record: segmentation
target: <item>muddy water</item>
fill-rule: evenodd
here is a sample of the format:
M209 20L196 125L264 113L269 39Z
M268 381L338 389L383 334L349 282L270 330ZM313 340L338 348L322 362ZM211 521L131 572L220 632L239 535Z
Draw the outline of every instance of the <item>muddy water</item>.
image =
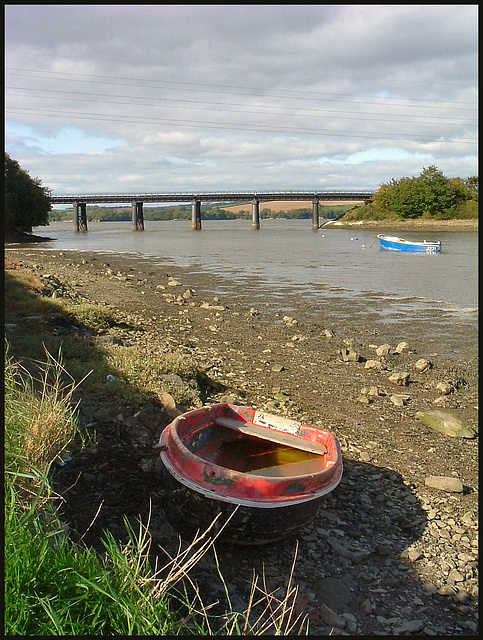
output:
M252 231L249 220L203 221L203 231L192 231L188 221L147 222L145 232L131 232L130 223L90 223L88 233L74 233L67 223L55 223L46 228L36 229L35 233L53 238L52 242L42 244L42 249L107 251L140 258L151 271L164 273L168 265L180 267L202 281L207 291L215 295L237 298L264 311L278 309L281 320L284 314L302 313L314 322L328 327L343 324L352 332L370 324L383 337L408 340L425 337L427 352L451 354L456 358L467 357L477 348L478 275L478 234L474 232L457 232L445 231L434 233L412 232L405 235L409 239L437 239L442 241L442 253L433 255L380 251L375 230L334 229L324 228L314 232L311 228L311 220L262 220L260 231Z

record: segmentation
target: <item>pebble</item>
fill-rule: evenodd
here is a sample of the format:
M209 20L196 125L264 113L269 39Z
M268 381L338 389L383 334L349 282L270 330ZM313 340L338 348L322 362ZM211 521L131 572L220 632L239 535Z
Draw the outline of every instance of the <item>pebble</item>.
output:
M398 635L405 633L416 633L422 630L425 626L425 622L422 620L411 620L404 622L399 626L393 628L393 634Z
M391 347L389 344L385 344L380 346L376 349L376 354L380 357L384 357L388 355L390 351Z
M331 627L335 627L339 629L344 629L346 625L346 620L341 616L334 612L334 611L324 604L321 604L319 611L324 622Z
M360 356L352 347L348 347L348 348L341 349L339 352L344 362L359 362L360 358Z
M391 382L391 383L397 386L407 386L409 383L409 373L407 372L397 372L393 374L387 379Z
M454 586L447 584L440 587L442 588L437 589L437 594L443 596L451 596L455 594L456 590Z
M443 395L449 395L454 389L452 385L448 383L444 382L438 382L435 387L437 391Z
M403 406L408 402L409 398L408 394L403 395L399 394L394 394L390 396L389 401L396 406L402 407Z
M432 366L432 364L430 360L425 358L420 358L415 362L414 367L417 371L421 373L426 371L430 369Z
M423 554L421 550L417 549L410 549L408 552L408 556L411 561L415 562L419 560L423 557Z
M364 368L367 369L373 369L377 371L382 371L383 366L382 366L381 362L378 361L373 359L367 359L365 363Z

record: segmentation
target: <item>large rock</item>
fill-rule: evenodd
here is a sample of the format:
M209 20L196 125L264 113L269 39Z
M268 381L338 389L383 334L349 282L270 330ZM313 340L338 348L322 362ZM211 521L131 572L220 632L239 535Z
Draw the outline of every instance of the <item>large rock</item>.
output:
M463 491L463 485L460 479L454 477L438 476L430 476L425 479L425 486L434 488L449 492L462 493Z
M476 438L476 432L457 417L449 413L439 410L432 410L434 411L418 412L417 411L416 416L424 425L429 427L436 431L452 437L472 438Z

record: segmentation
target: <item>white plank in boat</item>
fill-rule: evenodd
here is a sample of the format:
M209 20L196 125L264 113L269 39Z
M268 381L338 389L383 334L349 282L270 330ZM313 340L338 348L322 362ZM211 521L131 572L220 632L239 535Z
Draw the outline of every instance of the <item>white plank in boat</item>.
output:
M226 417L217 417L215 420L216 423L243 433L298 449L315 453L322 455L327 453L327 448L322 444L305 440L299 437L283 432L277 431L250 423Z

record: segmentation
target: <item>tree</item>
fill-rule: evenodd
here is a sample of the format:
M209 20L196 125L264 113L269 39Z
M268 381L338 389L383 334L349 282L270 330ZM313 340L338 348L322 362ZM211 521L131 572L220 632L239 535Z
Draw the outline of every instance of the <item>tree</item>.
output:
M474 200L478 201L478 176L469 176L464 182L464 184L471 196Z
M392 202L392 209L399 217L404 219L411 218L416 218L421 216L423 207L423 195L415 178L403 178L394 186Z
M440 216L459 203L466 199L462 191L458 189L457 184L444 176L442 172L433 165L424 169L420 176L416 180L419 184L419 191L422 197L422 213L432 217Z
M478 186L478 177L473 177L465 182L458 178L448 179L436 166L432 165L424 169L419 176L411 178L406 177L383 184L373 198L373 209L375 213L390 215L394 213L400 218L405 219L422 217L437 218L453 217L457 212L458 207L462 207L467 200L477 200Z
M49 222L49 213L51 209L50 190L42 186L41 180L37 178L31 178L27 171L23 170L17 161L11 159L9 155L5 152L5 231L7 236L18 233L31 232L33 226L46 226Z

